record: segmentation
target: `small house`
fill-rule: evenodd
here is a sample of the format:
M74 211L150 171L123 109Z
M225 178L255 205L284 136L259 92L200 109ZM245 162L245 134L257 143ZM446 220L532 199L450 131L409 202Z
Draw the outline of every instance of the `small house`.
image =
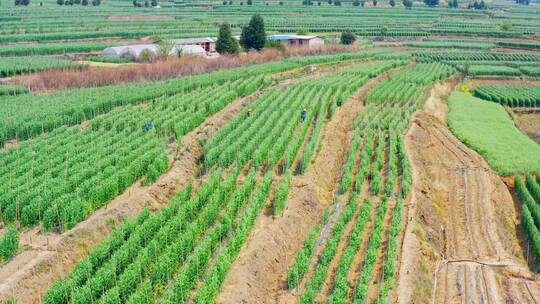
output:
M215 45L216 47L216 40L213 38L207 37L203 37L205 38L195 38L173 39L168 40L175 45L177 46L190 45L196 45L200 46L208 53L212 53L216 52Z
M284 34L282 35L272 35L267 37L266 39L280 42L283 46L288 47L294 46L296 47L315 48L320 47L324 45L324 39L320 37L316 36L298 35L292 35Z

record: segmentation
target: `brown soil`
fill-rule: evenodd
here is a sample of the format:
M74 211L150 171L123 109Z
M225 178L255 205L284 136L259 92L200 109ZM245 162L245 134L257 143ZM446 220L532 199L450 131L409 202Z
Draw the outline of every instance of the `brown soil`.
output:
M38 227L21 234L21 244L22 252L9 262L0 267L0 301L12 297L17 299L19 303L39 303L44 293L55 280L65 277L74 265L84 257L97 244L106 238L117 223L121 223L124 219L136 216L143 208L148 207L154 210L161 207L199 171L197 161L203 153L199 142L211 136L241 111L242 107L253 99L252 95L232 103L219 113L209 118L200 126L184 137L178 147L170 146L169 151L171 167L157 182L147 187L143 186L139 183L135 184L114 200L74 228L60 235L51 233L41 234Z
M297 299L297 294L289 292L286 285L286 279L287 273L311 228L321 221L323 211L331 205L337 186L342 166L345 161L348 146L353 136L351 129L352 123L357 115L362 109L360 98L374 85L387 76L387 72L371 80L365 85L342 107L337 110L335 116L323 129L319 152L305 174L293 177L293 186L287 201L283 216L274 219L269 215L260 215L250 236L233 265L225 281L221 292L217 299L217 303L295 303ZM328 225L333 225L333 219L340 209L338 205L337 210L331 218Z
M523 114L517 114L513 115L515 121L519 128L524 132L532 139L536 141L536 142L540 144L540 113L525 113Z
M519 222L510 193L502 180L477 153L469 149L449 132L445 124L445 100L454 84L436 86L425 109L418 112L413 118L412 125L406 137L408 152L412 159L414 176L414 187L410 204L402 250L402 256L398 284L394 294L397 303L535 303L531 293L535 295L540 292L540 285L528 268L520 245L516 228Z

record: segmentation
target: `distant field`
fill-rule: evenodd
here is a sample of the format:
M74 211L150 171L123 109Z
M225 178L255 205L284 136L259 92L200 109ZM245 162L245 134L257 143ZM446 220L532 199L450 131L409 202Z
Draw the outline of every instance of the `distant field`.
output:
M529 172L535 170L540 164L540 146L517 129L511 119L502 106L473 97L460 92L454 92L449 99L449 127L459 139L481 154L495 170L504 175L522 172Z

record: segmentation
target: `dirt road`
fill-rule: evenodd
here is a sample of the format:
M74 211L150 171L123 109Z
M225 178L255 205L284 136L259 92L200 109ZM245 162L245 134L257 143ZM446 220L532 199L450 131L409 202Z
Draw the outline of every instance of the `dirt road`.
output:
M455 81L435 86L426 108L415 115L407 137L407 147L413 163L414 173L414 188L404 240L399 283L395 293L396 303L537 303L540 299L540 285L529 270L519 243L516 227L519 222L512 196L502 180L477 153L469 149L452 135L446 126L446 110L445 99L455 86Z

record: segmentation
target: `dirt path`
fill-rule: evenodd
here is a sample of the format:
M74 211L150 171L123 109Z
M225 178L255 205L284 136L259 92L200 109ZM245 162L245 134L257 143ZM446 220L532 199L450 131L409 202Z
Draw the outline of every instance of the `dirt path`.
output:
M171 168L159 178L157 182L147 187L142 187L140 183L136 183L102 209L96 211L89 218L72 229L60 235L50 233L45 235L39 234L39 227L21 234L21 243L22 253L18 254L13 260L0 267L0 301L13 296L18 299L18 303L39 303L43 294L55 280L65 277L76 263L86 256L91 249L109 235L116 223L120 223L126 218L135 217L145 206L155 210L161 207L199 171L197 161L202 154L202 148L198 142L211 136L241 111L242 107L255 98L256 94L237 100L215 115L206 119L203 124L188 134L184 136L179 147L169 146Z
M516 232L518 221L511 195L502 180L477 153L469 149L453 136L446 127L446 109L445 100L457 83L453 81L435 86L425 108L414 116L412 125L406 137L408 152L412 159L414 175L414 186L404 239L398 285L395 292L396 303L534 303L540 290L540 284L534 280L534 275L527 268Z

